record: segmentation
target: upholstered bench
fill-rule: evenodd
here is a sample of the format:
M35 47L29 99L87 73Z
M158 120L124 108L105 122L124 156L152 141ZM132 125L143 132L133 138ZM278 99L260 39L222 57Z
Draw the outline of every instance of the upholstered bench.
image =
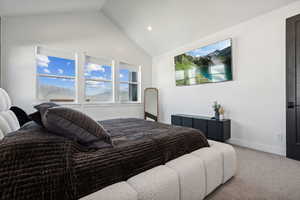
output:
M190 154L186 155L185 155L166 163L166 166L172 169L177 172L179 180L180 190L181 190L180 194L181 198L180 199L196 200L200 200L204 198L206 195L206 179L205 168L203 160L197 157Z
M138 200L138 195L136 191L126 182L121 182L109 186L103 189L85 197L82 199L91 200L115 200L119 199L126 200Z
M107 187L86 197L82 198L82 200L100 200L104 199L109 200L200 200L204 198L219 186L227 181L235 175L236 171L236 153L233 147L230 145L209 140L210 147L197 150L189 154L182 156L167 163L163 166L159 166L139 174L131 178L126 182L122 182Z
M223 168L223 183L227 182L231 177L233 177L237 169L237 165L236 164L237 160L236 155L234 148L230 145L214 141L210 140L209 139L209 143L211 147L211 148L215 149L220 152L221 152L222 156Z
M212 192L217 187L222 184L223 176L223 166L222 153L219 151L213 148L209 147L210 148L203 148L193 152L191 154L203 160L204 164L204 169L206 177L206 191L205 196Z
M159 166L144 172L143 172L129 179L127 182L137 191L139 200L176 200L180 200L179 182L177 173L173 170L165 166Z

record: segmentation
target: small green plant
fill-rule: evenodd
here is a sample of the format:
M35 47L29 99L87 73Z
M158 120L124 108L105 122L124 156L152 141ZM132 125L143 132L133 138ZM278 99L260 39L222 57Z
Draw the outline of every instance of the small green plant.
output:
M215 117L213 117L217 120L221 119L220 118L220 113L221 105L217 103L219 102L215 101L213 105L213 108L215 112Z
M213 108L215 112L219 112L219 111L221 107L220 103L219 105L217 101L215 101L213 105Z

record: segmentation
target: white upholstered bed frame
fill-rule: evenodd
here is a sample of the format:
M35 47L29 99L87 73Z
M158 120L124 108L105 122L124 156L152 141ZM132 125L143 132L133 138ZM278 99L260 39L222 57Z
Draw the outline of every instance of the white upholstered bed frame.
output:
M227 144L209 140L210 148L202 148L191 153L180 157L169 162L164 165L159 166L139 174L123 182L116 183L83 198L80 200L200 200L204 198L218 187L226 182L236 174L236 153L233 147Z
M0 89L0 140L7 134L14 131L18 130L20 127L18 120L14 113L10 110L9 110L11 106L11 100L9 96L6 91L1 88Z
M200 200L204 198L219 186L223 184L236 174L236 153L233 147L230 145L209 140L210 146L209 148L202 148L173 160L165 164L151 169L141 173L123 182L116 183L83 198L80 200ZM11 101L8 95L4 90L0 88L0 140L8 133L19 129L19 124L17 119L13 112L8 109L11 107Z

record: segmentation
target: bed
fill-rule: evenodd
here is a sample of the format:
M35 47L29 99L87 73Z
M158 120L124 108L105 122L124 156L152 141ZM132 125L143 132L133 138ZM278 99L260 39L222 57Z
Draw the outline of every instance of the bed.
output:
M127 140L124 136L131 138L138 138L142 135L146 135L150 134L152 139L157 137L165 141L165 147L159 146L164 155L161 164L149 169L140 170L137 175L132 174L123 181L115 183L82 198L81 200L154 200L199 200L203 199L218 187L231 179L236 174L236 153L234 149L231 145L210 140L206 140L202 133L195 129L158 123L137 119L117 119L99 122L109 130L114 139L121 143ZM146 155L141 155L142 159Z
M53 134L32 121L17 130L10 133L0 142L0 199L6 200L21 199L58 200L56 199L73 200L77 199L86 200L180 200L197 200L202 199L220 185L226 182L236 173L236 157L234 149L229 145L212 141L207 141L204 135L196 129L182 127L147 121L140 119L131 118L125 119L104 120L100 122L112 137L114 147L95 150L88 149L68 139ZM10 105L0 106L0 114L6 113ZM7 126L14 122L9 121Z

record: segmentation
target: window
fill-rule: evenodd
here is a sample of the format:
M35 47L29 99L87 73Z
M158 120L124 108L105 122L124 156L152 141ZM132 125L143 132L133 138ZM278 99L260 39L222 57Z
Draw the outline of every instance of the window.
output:
M114 98L113 95L113 78L112 61L110 62L103 59L100 59L92 57L86 57L85 72L85 101L88 102L113 102Z
M139 103L141 99L141 67L109 59L98 58L85 55L85 53L74 53L52 50L42 47L37 47L36 52L36 77L36 96L39 101L68 102L83 103L126 103L128 102Z
M70 54L66 53L61 53L54 51L47 50L39 47L37 50L36 62L37 64L37 89L38 91L37 96L39 100L49 101L66 102L74 102L76 98L75 80L76 76L76 67L74 56Z
M139 99L140 83L139 79L140 77L140 71L139 67L138 67L124 63L121 62L119 66L119 101L122 102L138 102L140 98Z

